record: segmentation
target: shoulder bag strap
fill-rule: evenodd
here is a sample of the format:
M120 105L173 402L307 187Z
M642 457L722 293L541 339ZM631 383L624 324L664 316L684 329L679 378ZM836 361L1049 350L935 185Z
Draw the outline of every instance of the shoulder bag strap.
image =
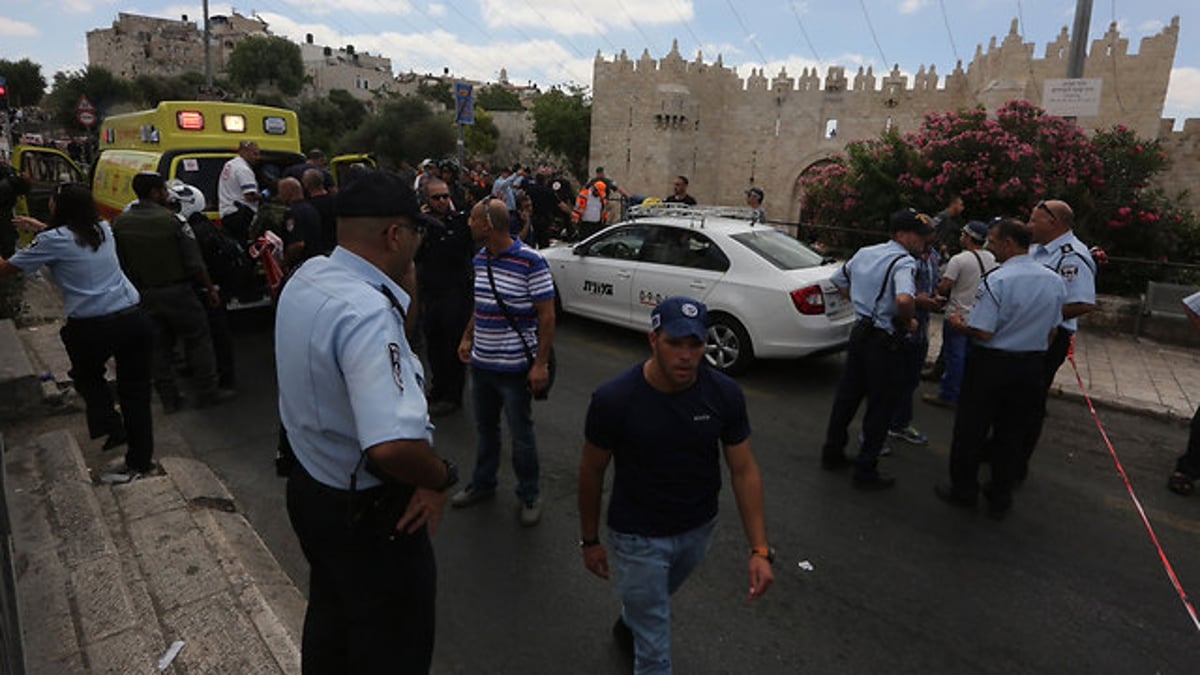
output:
M517 335L521 342L524 352L532 367L535 361L534 356L530 347L512 316L496 285L493 272L490 251L485 254L485 259L489 284L499 307L504 315L507 322Z
M976 259L980 269L981 278L987 274L987 269L986 271L985 266L982 262L982 259L978 252L974 250L970 250L970 251Z

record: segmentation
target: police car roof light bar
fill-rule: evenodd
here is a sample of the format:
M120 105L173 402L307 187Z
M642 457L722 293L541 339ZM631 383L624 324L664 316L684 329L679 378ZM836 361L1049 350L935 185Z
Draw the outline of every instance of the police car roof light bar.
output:
M698 219L703 227L703 221L707 218L712 217L754 221L755 217L754 209L747 207L711 205L693 205L654 201L630 207L629 212L630 219L660 216Z

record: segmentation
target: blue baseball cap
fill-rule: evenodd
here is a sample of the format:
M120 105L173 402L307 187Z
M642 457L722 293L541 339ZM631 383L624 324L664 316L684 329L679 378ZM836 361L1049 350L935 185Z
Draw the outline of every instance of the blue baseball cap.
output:
M975 241L979 243L984 243L987 239L989 226L981 221L970 221L962 228L962 232L970 237Z
M651 329L656 332L662 331L675 338L693 336L702 341L707 338L707 308L703 303L684 296L676 296L665 300L655 307L651 314Z

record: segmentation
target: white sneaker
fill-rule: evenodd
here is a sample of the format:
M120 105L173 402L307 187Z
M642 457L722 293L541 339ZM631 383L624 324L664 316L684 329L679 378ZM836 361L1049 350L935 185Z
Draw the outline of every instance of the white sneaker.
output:
M119 468L102 473L99 478L100 483L108 485L117 485L126 484L145 477L163 475L165 474L157 463L153 463L150 469L143 471L135 470L123 465Z
M521 507L520 514L520 521L523 526L530 527L538 524L541 517L541 503L539 498L531 502L524 502Z

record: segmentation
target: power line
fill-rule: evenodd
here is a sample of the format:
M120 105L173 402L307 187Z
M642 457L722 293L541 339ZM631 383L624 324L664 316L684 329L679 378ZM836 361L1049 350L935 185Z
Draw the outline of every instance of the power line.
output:
M864 0L859 0L859 3L872 39L883 60L883 64L886 69L888 63L890 63L883 51L869 16Z
M747 39L754 48L764 67L766 66L767 60L754 37L749 31L746 25L740 15L737 11L731 0L726 0L726 3L733 14L738 23L741 27Z
M644 41L647 48L652 49L658 54L658 51L656 47L652 42L649 37L642 29L640 25L635 21L633 17L626 8L624 4L621 0L616 0L616 3L619 8Z
M809 37L801 18L795 2L788 2L797 23L800 31L807 45L812 52L814 57L819 65L822 61L813 43Z
M550 21L528 0L523 0L525 5L539 17L545 25L550 26ZM577 46L564 35L563 38L571 49L579 58L586 58L584 54L577 48Z
M685 29L695 42L699 51L703 52L703 44L692 29L690 21L684 17L677 5L672 5L677 16L684 25Z
M939 4L943 20L948 36L956 61L961 60L954 39L951 29L946 10L944 0L939 0Z

